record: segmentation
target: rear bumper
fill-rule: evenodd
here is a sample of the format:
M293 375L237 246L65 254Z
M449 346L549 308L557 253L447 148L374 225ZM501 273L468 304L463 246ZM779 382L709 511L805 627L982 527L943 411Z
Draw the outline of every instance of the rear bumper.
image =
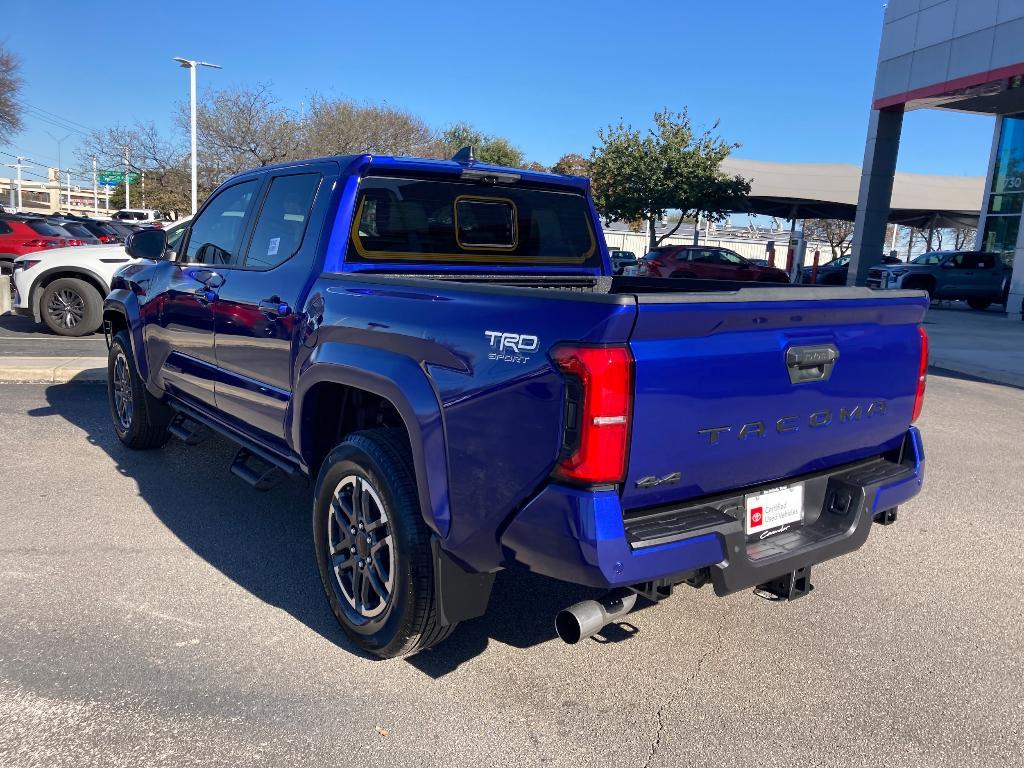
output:
M717 594L726 594L760 584L785 574L858 549L865 542L875 516L916 496L923 484L924 454L919 431L911 426L899 454L871 459L790 480L805 482L805 525L761 541L747 542L742 522L743 496L756 488L624 517L617 493L613 489L592 491L553 484L544 490L513 519L501 539L508 558L546 576L596 587L612 587L665 579L683 579L699 569L708 568Z

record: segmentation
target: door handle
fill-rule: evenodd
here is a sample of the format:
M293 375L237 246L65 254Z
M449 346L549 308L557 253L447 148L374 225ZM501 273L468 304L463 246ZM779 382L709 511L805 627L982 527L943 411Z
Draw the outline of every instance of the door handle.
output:
M289 304L282 301L277 295L272 297L259 301L259 311L267 317L271 319L275 319L289 316L292 310Z

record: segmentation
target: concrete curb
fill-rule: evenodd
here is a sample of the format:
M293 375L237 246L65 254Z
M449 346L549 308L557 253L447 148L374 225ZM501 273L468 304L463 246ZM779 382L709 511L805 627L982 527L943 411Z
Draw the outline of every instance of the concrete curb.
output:
M960 360L953 358L939 357L933 356L929 363L929 369L933 369L937 375L941 375L943 371L946 371L977 379L990 383L1018 388L1024 388L1024 376L1011 372L993 369L973 364L967 364Z
M91 382L106 381L107 369L107 359L102 357L0 357L0 383L20 382L25 383L46 383Z

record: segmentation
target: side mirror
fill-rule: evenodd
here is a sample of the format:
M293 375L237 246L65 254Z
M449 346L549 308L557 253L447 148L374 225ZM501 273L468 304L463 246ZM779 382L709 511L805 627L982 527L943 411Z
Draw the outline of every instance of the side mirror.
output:
M127 239L125 246L126 252L134 258L153 260L159 260L163 258L166 245L166 233L159 229L145 229L131 234Z

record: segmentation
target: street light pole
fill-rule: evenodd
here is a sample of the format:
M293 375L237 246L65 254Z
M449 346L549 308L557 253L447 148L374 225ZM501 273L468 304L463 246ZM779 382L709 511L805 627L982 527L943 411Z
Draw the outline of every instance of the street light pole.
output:
M93 173L93 192L94 210L94 214L98 215L99 212L98 203L97 174L97 160L94 156L92 159Z
M125 169L125 207L126 209L130 208L130 179L129 156L129 147L124 145Z
M67 177L67 208L69 214L71 211L71 168L66 169ZM59 184L59 178L58 181Z
M70 133L59 139L53 134L48 131L44 131L50 138L54 140L57 145L57 164L58 178L57 182L58 200L58 208L60 208L60 186L59 179L62 163L61 147L64 141L71 137ZM67 202L70 211L70 195Z
M195 215L197 208L197 84L197 69L201 66L217 69L222 69L220 65L178 57L173 58L183 68L190 69L190 118L191 140L191 213Z

